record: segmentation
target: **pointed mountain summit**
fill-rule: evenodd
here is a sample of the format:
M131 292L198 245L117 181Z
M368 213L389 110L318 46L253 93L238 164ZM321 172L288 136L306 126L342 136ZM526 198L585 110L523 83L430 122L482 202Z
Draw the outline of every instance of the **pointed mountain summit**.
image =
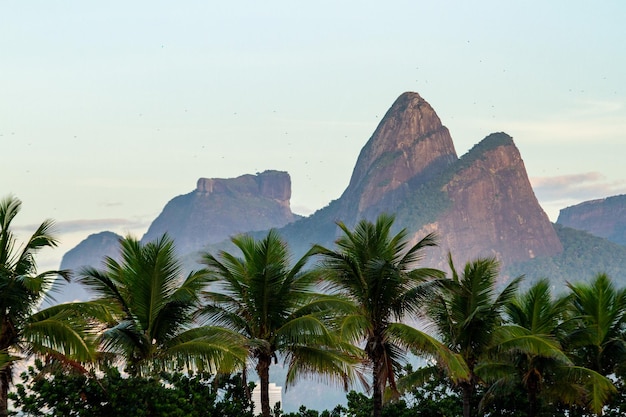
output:
M458 159L449 131L442 123L430 104L415 92L407 92L400 95L385 115L375 131L360 153L349 184L342 196L342 218L371 218L381 211L393 212L406 196L410 188L425 182L437 175Z

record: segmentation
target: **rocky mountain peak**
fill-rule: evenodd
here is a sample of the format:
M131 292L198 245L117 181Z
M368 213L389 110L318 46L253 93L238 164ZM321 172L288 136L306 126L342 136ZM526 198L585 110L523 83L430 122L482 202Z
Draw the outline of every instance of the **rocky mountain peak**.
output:
M420 233L436 231L440 238L440 247L442 254L451 251L457 265L479 256L495 256L505 265L527 260L540 256L550 256L563 252L563 247L548 217L539 204L529 181L521 155L512 138L504 133L495 133L485 138L460 159L454 167L453 173L446 176L446 181L442 188L450 204L434 223L426 225Z
M415 92L406 92L399 96L385 115L370 139L360 153L348 187L341 198L345 201L345 217L371 217L374 213L382 211L393 211L410 187L428 180L458 159L449 131L442 123L430 104Z

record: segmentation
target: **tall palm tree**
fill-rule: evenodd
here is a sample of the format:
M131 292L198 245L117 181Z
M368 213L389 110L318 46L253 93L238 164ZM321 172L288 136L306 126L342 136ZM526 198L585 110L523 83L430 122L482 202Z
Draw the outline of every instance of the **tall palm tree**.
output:
M599 412L614 388L608 379L590 370L575 366L563 350L560 342L568 335L570 322L568 314L569 295L553 299L551 294L549 282L544 279L537 282L526 291L513 299L506 307L507 324L497 329L494 336L494 343L504 360L488 363L480 370L487 374L489 368L497 369L499 377L487 392L486 398L497 392L508 395L521 388L526 392L528 403L528 417L536 417L540 410L540 398L546 403L576 404L588 407L593 412Z
M272 360L277 361L279 355L283 355L288 366L286 385L291 385L301 376L315 374L334 380L342 380L346 384L352 382L351 366L356 362L348 350L337 343L329 318L336 312L344 311L351 306L341 300L314 292L318 274L312 270L303 270L311 254L306 254L292 265L288 248L275 230L271 230L263 239L257 240L247 234L231 238L231 242L241 251L241 257L221 250L217 256L208 253L203 256L203 261L216 283L216 290L203 292L208 304L202 311L211 322L238 332L245 338L249 358L254 362L260 379L261 409L263 416L270 416L269 389L269 371Z
M468 417L472 416L472 401L477 385L480 381L476 373L476 367L486 356L491 345L494 332L503 322L502 313L507 302L514 296L522 277L514 278L501 292L497 292L496 285L499 272L499 262L494 258L480 258L466 263L461 276L455 268L450 254L449 261L452 277L429 305L428 314L436 331L448 348L462 357L470 372L470 378L458 382L463 398L463 416Z
M186 368L215 371L222 370L231 370L241 365L245 352L241 349L239 336L224 329L198 325L193 316L199 307L200 291L209 283L209 276L203 271L190 272L186 277L182 274L182 265L175 255L174 242L165 235L154 241L143 244L131 236L121 239L121 262L107 256L103 271L88 266L81 271L81 282L89 287L98 297L92 302L105 306L110 315L101 339L104 352L121 356L130 375L154 374L162 370Z
M381 416L384 390L389 385L393 391L396 387L396 375L401 371L403 354L409 349L435 355L462 378L466 376L467 369L443 345L428 335L400 321L415 318L427 294L434 286L427 281L444 276L442 271L428 268L415 268L417 262L421 260L425 248L437 245L431 233L410 247L405 228L393 236L391 231L394 220L393 216L381 214L374 223L366 220L359 221L353 232L342 222L337 223L343 233L336 241L336 251L315 245L314 250L322 256L322 265L329 290L349 298L356 305L356 312L345 317L342 324L342 333L347 339L356 344L365 343L365 352L372 372L373 412L375 417Z
M11 195L0 200L0 354L2 361L0 368L0 417L7 415L7 396L14 365L19 360L32 354L82 361L92 359L94 354L93 346L90 346L88 333L84 326L85 322L64 305L53 306L41 311L35 311L47 294L58 275L69 279L68 271L46 271L38 274L35 256L40 249L58 245L52 233L53 221L45 220L26 241L19 245L10 225L21 209L21 201Z

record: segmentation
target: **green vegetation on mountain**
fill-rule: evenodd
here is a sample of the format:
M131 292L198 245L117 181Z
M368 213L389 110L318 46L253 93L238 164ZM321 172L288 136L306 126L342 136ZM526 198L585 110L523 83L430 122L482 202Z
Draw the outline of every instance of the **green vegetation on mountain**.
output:
M563 245L564 250L561 254L550 257L544 257L538 256L531 260L508 266L503 271L504 275L513 276L524 274L527 278L527 284L541 278L549 278L552 284L559 290L565 291L565 282L585 281L598 273L605 273L614 279L619 286L626 286L626 247L617 244L582 231L554 224L557 234Z

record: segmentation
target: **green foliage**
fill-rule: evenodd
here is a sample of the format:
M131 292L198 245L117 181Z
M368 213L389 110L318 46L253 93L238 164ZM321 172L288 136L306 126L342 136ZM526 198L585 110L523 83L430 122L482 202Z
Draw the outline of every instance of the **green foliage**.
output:
M122 261L118 262L110 257L106 257L104 270L100 270L90 267L83 269L81 282L87 285L98 297L93 303L105 307L110 315L104 320L106 328L102 336L102 349L108 353L119 355L124 361L126 371L133 375L149 375L164 371L184 368L196 370L230 371L243 364L245 350L239 347L240 336L225 329L198 325L194 315L199 307L200 292L211 282L205 271L190 272L186 277L182 275L182 266L175 253L174 243L166 234L159 239L143 244L129 235L120 241Z
M9 395L18 411L14 411L11 415L59 417L73 416L78 417L102 417L115 416L138 417L198 417L202 416L239 417L253 417L252 406L246 396L240 375L216 377L212 378L203 374L188 376L179 373L162 374L161 378L123 377L116 368L107 368L103 375L70 373L58 369L48 375L42 363L38 361L21 375L22 383L17 384L15 392Z
M373 416L380 417L382 408L382 397L385 387L396 388L396 376L401 369L407 349L434 356L452 370L467 375L467 369L447 349L430 336L399 321L414 317L422 307L428 293L434 289L433 279L444 276L442 271L429 268L415 268L425 248L436 245L434 235L430 234L410 247L405 229L394 235L391 231L394 220L393 216L382 214L373 222L362 220L351 231L344 223L338 222L343 234L336 240L336 251L315 245L314 250L322 256L322 266L329 290L349 299L354 304L354 313L344 316L341 326L341 336L354 344L363 343L373 388Z
M38 272L35 257L39 250L58 245L53 233L53 221L45 220L25 242L19 242L13 232L11 224L21 209L21 200L11 196L0 200L0 363L0 416L6 415L8 389L11 383L11 375L15 362L26 356L33 355L53 357L63 361L85 361L95 358L95 348L88 324L81 312L69 305L55 306L36 312L41 301L45 300L54 281L60 276L69 280L69 271L52 271Z
M438 217L450 207L451 202L443 188L444 182L438 180L422 184L416 187L401 206L397 210L397 217L400 222L411 225L411 231L417 231L424 225L434 222Z
M319 279L319 273L314 270L305 271L304 267L312 253L308 253L292 265L290 250L275 230L270 230L264 238L257 240L249 235L234 236L231 240L240 252L242 257L221 250L216 257L208 253L202 257L209 273L219 286L216 291L205 291L203 294L208 303L201 311L212 324L225 327L241 335L246 340L241 344L247 351L248 358L255 363L260 380L261 396L261 409L264 416L269 416L271 412L267 388L269 383L269 371L272 360L276 361L278 353L284 356L287 367L286 386L291 385L304 376L317 375L334 382L339 381L345 386L353 382L352 366L357 362L353 355L349 355L332 331L330 316L345 310L345 306L352 307L341 299L314 292L315 286ZM351 346L345 346L352 351L357 351Z
M626 247L592 235L586 232L565 227L558 224L553 224L564 249L563 253L550 257L538 257L529 261L515 264L508 267L503 271L504 275L513 276L523 274L527 277L527 283L529 284L541 278L549 277L551 282L559 289L565 290L565 282L587 281L597 274L603 272L614 278L618 286L626 286L626 272L624 264L626 257Z

